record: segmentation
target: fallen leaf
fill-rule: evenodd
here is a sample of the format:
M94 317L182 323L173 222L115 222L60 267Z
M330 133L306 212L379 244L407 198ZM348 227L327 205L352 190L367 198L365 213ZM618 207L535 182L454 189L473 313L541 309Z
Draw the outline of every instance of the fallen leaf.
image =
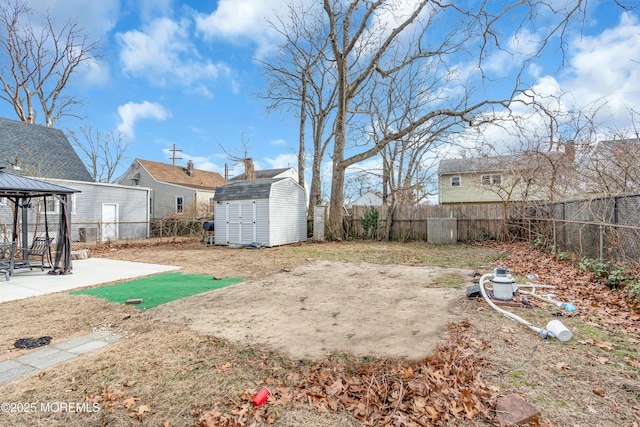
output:
M605 342L597 340L592 340L594 345L607 350L613 350L613 344L608 342Z
M228 362L224 364L219 366L215 366L217 367L215 368L218 372L225 373L230 370L233 366L231 362Z
M624 361L628 364L633 367L639 368L640 366L640 361L636 359L633 359L629 357L624 357Z
M413 369L409 366L408 366L404 368L404 377L405 379L409 379L414 378L414 376Z
M265 421L269 425L274 423L276 418L274 413L270 413L267 417Z
M598 395L599 396L604 397L605 395L605 391L600 389L596 390L592 390L594 394Z
M140 399L135 397L131 397L129 398L128 398L123 401L123 405L124 405L126 409L128 409L132 406Z

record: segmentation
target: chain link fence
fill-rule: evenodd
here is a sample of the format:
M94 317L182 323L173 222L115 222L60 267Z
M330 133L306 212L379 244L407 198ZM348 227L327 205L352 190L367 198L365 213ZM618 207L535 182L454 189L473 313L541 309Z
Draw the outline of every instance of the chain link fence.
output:
M72 223L72 242L94 244L98 247L112 244L150 239L159 242L172 241L186 239L193 240L197 239L204 240L211 233L203 231L203 224L205 220L196 218L169 218L154 220L147 222L94 222Z
M640 266L640 248L638 244L640 236L640 195L606 197L584 200L544 204L528 207L520 225L521 233L526 240L538 247L549 249L558 254L563 253L570 254L579 259L589 258L608 263L612 263L636 267Z

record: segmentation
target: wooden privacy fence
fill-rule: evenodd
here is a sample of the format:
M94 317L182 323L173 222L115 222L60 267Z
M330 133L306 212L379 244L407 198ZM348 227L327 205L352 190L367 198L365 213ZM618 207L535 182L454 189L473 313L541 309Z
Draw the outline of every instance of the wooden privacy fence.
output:
M505 220L519 217L518 206L510 205L506 217L503 203L495 204L416 206L397 206L393 209L388 206L380 206L373 208L369 206L354 206L349 210L345 223L345 233L347 238L361 238L386 239L388 234L389 240L398 241L429 241L429 219L455 218L457 241L478 241L490 239L504 240L509 230L505 225ZM377 210L377 221L373 220Z

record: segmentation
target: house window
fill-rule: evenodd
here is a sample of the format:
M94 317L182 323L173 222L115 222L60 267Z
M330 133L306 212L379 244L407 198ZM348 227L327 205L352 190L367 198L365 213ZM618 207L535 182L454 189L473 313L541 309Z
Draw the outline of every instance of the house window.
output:
M500 185L501 185L502 181L502 176L500 175L481 175L481 186Z
M209 197L209 214L212 214L214 211L215 204L214 199L212 196L210 199Z
M140 179L138 178L134 178L132 179L133 185L134 186L139 187L140 185Z
M176 196L176 213L183 213L184 211L184 200L182 196Z
M450 183L451 187L460 187L461 185L461 176L452 176L450 179Z
M48 196L44 199L46 199L46 214L51 215L59 214L60 210L59 201L58 199L52 196ZM40 213L45 213L45 205L44 201L39 204L39 209Z

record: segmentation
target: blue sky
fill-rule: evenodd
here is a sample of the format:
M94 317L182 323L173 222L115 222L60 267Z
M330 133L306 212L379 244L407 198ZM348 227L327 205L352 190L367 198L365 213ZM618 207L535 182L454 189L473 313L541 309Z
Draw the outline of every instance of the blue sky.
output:
M181 151L178 165L192 159L197 168L223 173L228 157L219 146L236 155L242 155L242 140L247 143L257 169L297 166L297 124L295 118L275 114L266 116L264 103L254 95L263 88L262 69L254 60L255 56L267 59L277 38L265 25L263 17L274 17L274 6L284 13L284 2L257 0L179 1L172 0L27 0L35 12L48 10L59 19L72 18L79 22L92 37L101 40L104 58L75 77L69 88L86 102L78 112L86 117L84 121L68 118L58 121L55 127L76 129L83 124L105 132L120 130L128 135L130 144L127 167L134 158L171 162L169 151L174 144ZM527 76L540 91L563 95L564 102L577 106L606 101L601 110L602 126L628 127L630 123L625 107L635 107L640 93L640 21L637 16L624 14L598 2L579 34L574 32L568 39L566 63L560 70L550 58L541 58L528 67ZM491 60L495 70L507 69L506 63L513 59L496 55ZM0 116L16 118L9 106L0 103ZM232 175L243 172L240 166L229 165ZM373 159L363 164L375 167L377 160Z

